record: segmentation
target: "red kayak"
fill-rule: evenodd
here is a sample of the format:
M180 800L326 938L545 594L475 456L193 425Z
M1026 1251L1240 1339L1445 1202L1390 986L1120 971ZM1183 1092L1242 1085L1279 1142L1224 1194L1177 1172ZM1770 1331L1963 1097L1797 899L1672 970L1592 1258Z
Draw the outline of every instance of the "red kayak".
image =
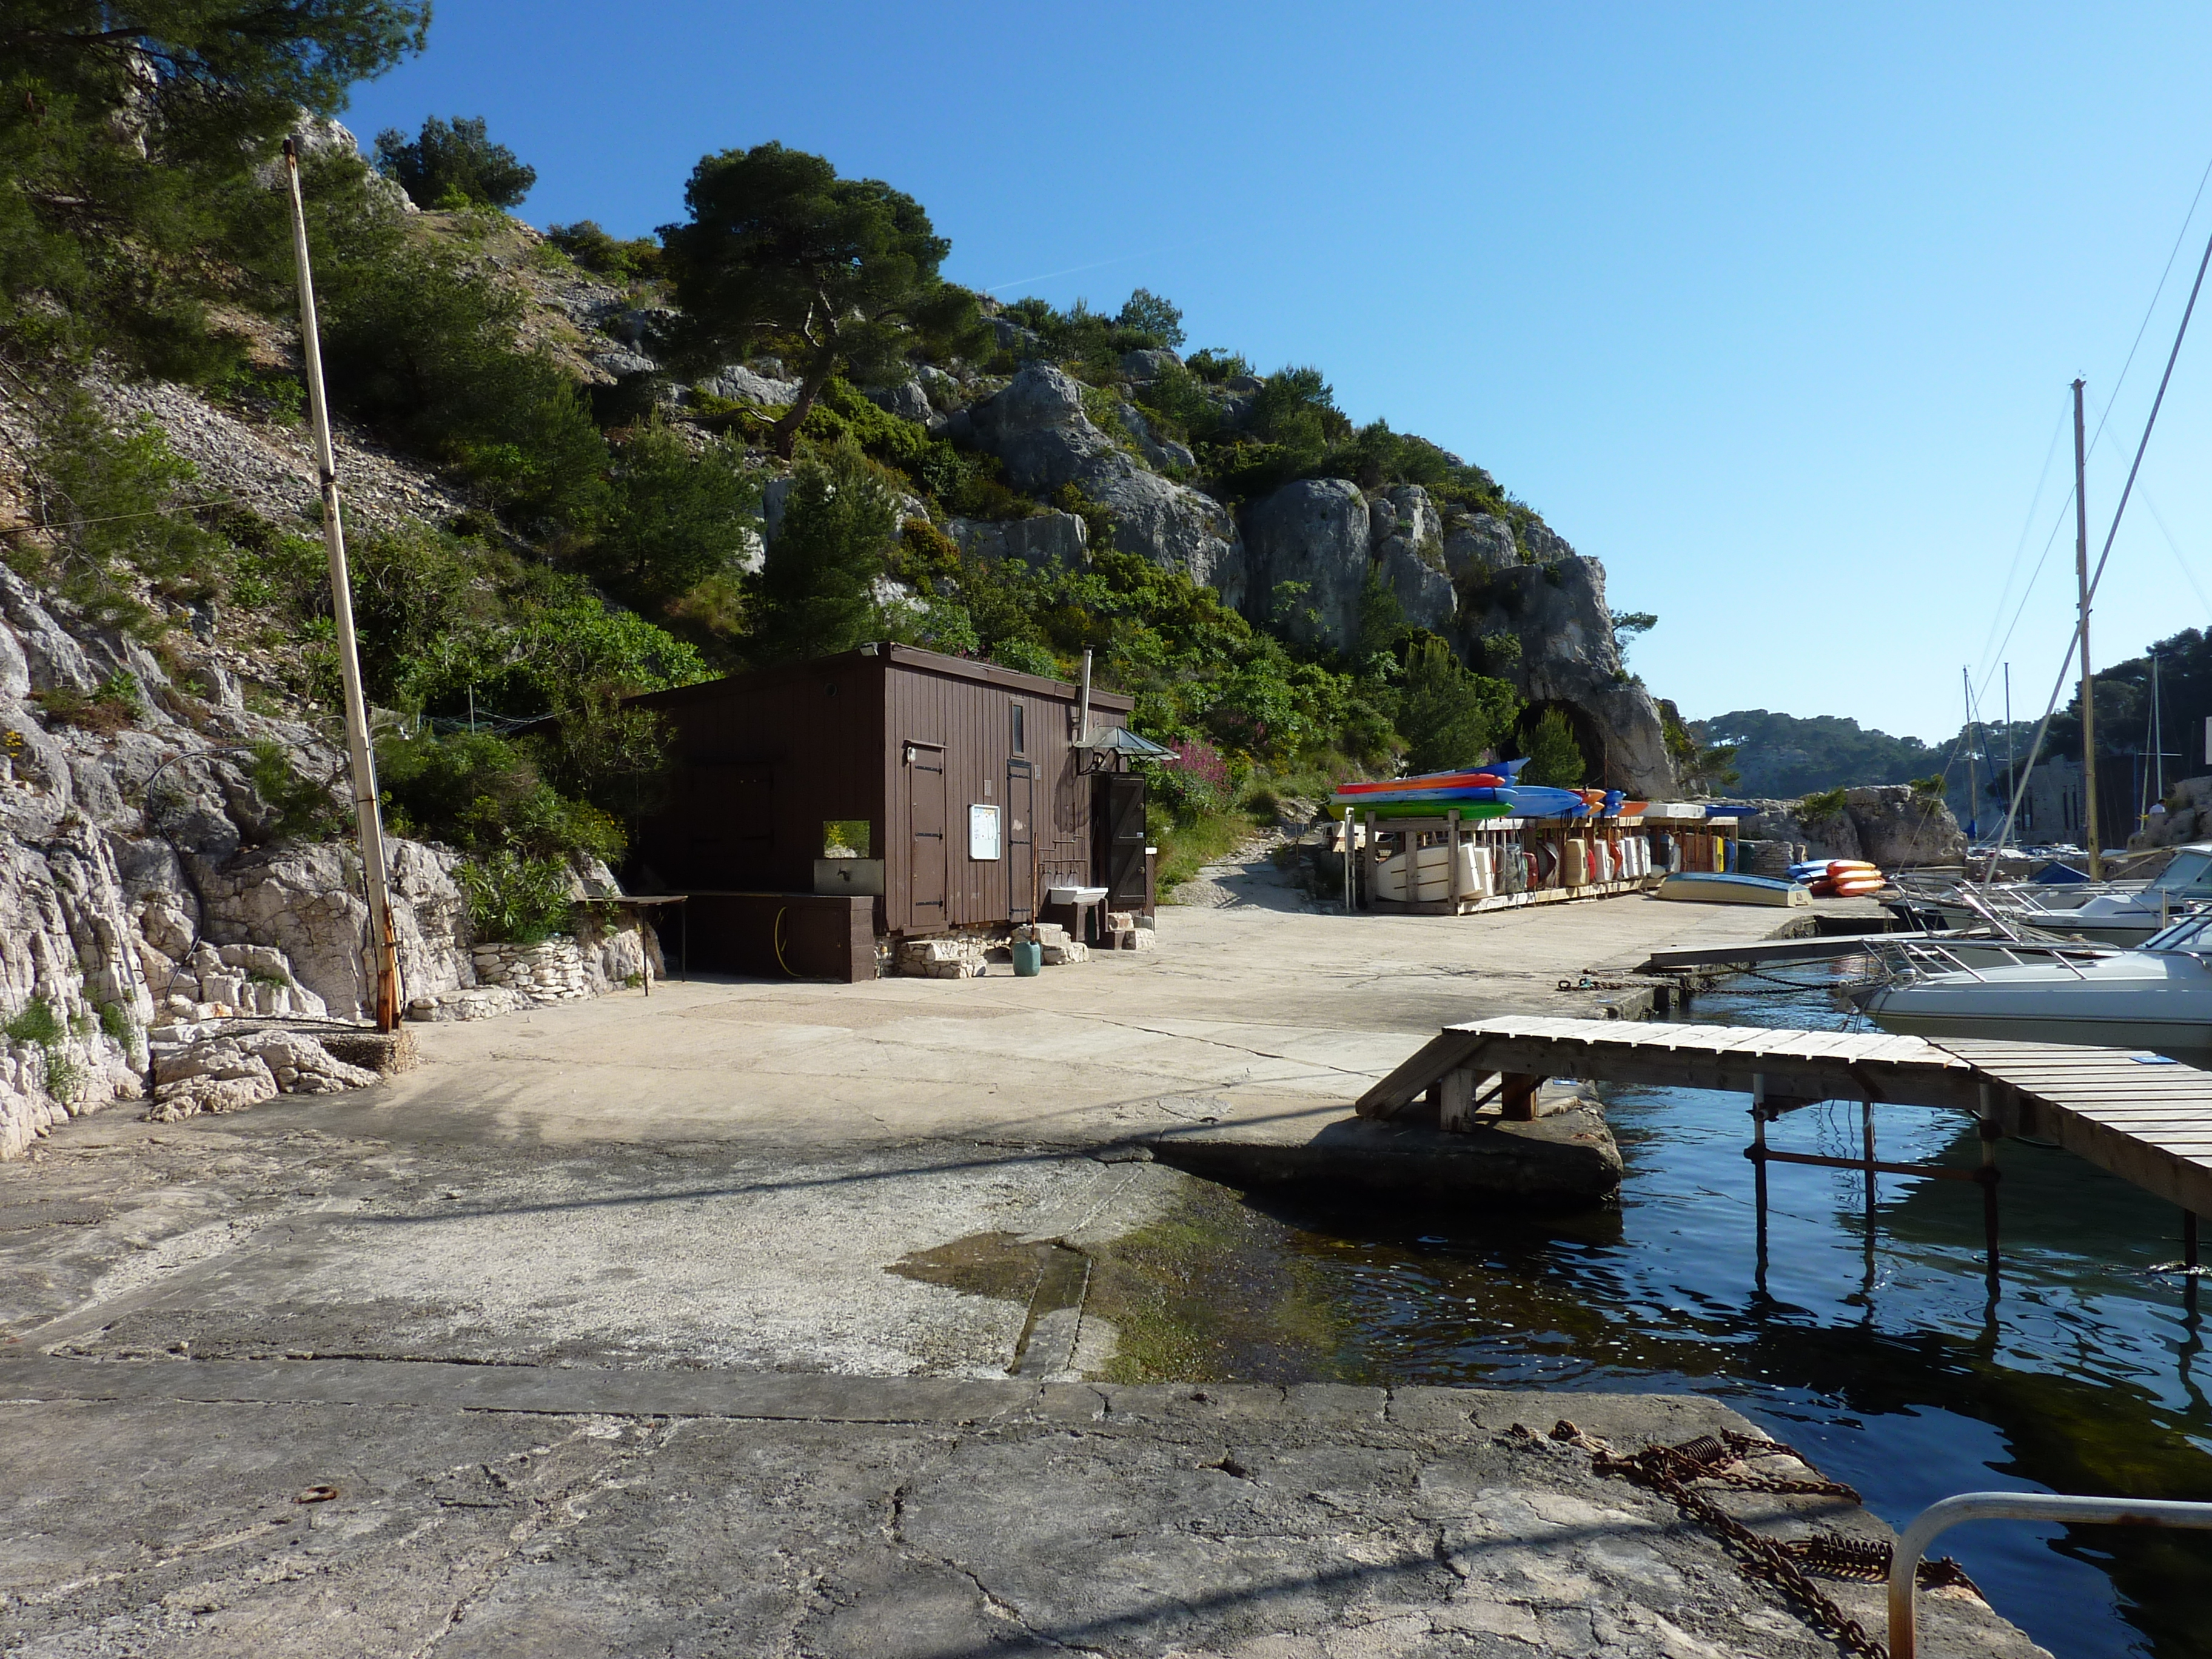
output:
M1340 798L1380 793L1396 793L1466 788L1492 788L1512 787L1510 778L1487 771L1464 771L1385 781L1339 784L1334 793Z

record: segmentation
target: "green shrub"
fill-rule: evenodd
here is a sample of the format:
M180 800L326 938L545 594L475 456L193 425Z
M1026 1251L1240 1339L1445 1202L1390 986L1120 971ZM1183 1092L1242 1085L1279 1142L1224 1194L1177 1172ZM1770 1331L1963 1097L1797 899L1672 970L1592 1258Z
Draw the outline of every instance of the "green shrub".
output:
M198 523L191 512L198 469L174 453L150 416L120 429L110 425L81 387L65 382L34 408L31 470L38 483L32 507L43 548L21 537L9 538L15 562L45 578L102 622L144 628L149 615L134 591L141 580L179 596L199 597L205 592L204 573L222 562L222 543Z
M509 850L526 859L566 860L579 854L618 861L625 846L620 823L611 813L562 794L545 781L540 759L545 738L516 741L486 732L454 732L442 737L384 735L378 746L379 782L394 832L438 840L476 854Z
M145 714L143 695L134 675L119 669L105 678L91 693L60 684L30 695L50 726L73 726L109 738L136 724Z
M275 818L267 833L271 840L325 840L338 830L349 815L341 809L331 783L308 779L297 771L287 750L272 738L253 739L243 769L258 797L271 809Z
M616 442L608 526L593 553L594 562L615 589L641 602L663 605L732 568L758 530L758 477L744 465L742 449L720 437L698 451L656 419Z
M651 280L661 275L663 268L660 244L650 238L618 240L605 231L594 221L587 219L570 224L550 224L545 232L548 241L588 270L627 283Z
M100 1014L100 1028L118 1046L128 1051L137 1039L138 1029L128 1008L118 1001L102 1005Z
M484 941L534 945L563 928L572 911L568 870L563 862L551 858L531 858L501 848L463 864L458 872L477 938Z
M487 272L471 270L459 253L412 246L377 252L375 258L336 263L318 286L324 299L325 362L334 401L408 448L478 486L501 509L556 526L586 531L598 527L608 507L607 455L584 392L553 360L522 349L516 337L523 301Z
M1846 792L1842 787L1828 791L1808 793L1797 802L1797 814L1801 821L1808 824L1840 818L1845 814Z
M5 1034L11 1042L44 1046L61 1042L66 1035L65 1027L52 1005L44 999L33 999L8 1021L4 1028Z
M1253 374L1253 367L1242 355L1215 348L1206 348L1191 355L1185 361L1185 367L1198 378L1214 384L1222 384L1230 379Z
M483 118L458 118L449 121L431 116L411 141L399 129L386 129L377 136L374 150L378 168L398 182L419 208L455 210L473 204L503 209L518 205L533 187L538 175L507 147L490 142Z

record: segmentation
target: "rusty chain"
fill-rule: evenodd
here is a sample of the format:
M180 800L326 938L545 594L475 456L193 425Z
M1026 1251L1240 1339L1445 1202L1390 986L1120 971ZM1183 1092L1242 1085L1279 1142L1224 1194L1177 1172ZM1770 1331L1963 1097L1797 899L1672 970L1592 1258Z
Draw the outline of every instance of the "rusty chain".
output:
M1861 1495L1847 1484L1817 1478L1794 1480L1761 1474L1747 1467L1752 1457L1787 1456L1810 1469L1810 1462L1782 1442L1735 1431L1701 1436L1676 1446L1656 1443L1626 1455L1561 1419L1549 1437L1590 1453L1595 1473L1623 1478L1670 1498L1682 1511L1739 1548L1741 1571L1774 1585L1859 1659L1888 1659L1887 1647L1849 1615L1807 1577L1807 1567L1836 1577L1886 1581L1891 1565L1892 1547L1887 1542L1824 1534L1797 1540L1777 1540L1753 1531L1692 1485L1704 1480L1736 1490L1776 1494L1836 1497L1857 1504ZM1921 1563L1917 1582L1925 1586L1955 1585L1976 1589L1955 1560L1947 1558Z

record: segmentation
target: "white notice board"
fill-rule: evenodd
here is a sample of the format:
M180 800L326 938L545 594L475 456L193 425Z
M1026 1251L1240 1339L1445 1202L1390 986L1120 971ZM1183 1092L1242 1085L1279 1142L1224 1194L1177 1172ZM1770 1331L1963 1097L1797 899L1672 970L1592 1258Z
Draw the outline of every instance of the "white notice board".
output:
M969 831L970 860L996 860L1001 857L1000 810L997 805L979 804L970 805Z

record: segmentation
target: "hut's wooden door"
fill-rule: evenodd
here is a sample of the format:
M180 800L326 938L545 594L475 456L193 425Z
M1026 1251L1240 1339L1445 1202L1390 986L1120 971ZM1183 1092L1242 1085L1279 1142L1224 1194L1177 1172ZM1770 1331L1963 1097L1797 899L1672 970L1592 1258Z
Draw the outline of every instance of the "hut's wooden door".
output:
M1146 786L1142 775L1123 773L1098 775L1093 802L1094 866L1099 884L1109 889L1106 906L1114 911L1142 908L1146 892L1145 849L1146 836Z
M1017 758L1009 761L1006 808L1007 820L1006 848L1009 885L1008 917L1015 924L1034 921L1036 880L1035 812L1035 767L1031 762Z
M949 861L945 830L945 756L941 745L908 742L905 746L910 809L909 872L911 921L916 929L945 925Z

